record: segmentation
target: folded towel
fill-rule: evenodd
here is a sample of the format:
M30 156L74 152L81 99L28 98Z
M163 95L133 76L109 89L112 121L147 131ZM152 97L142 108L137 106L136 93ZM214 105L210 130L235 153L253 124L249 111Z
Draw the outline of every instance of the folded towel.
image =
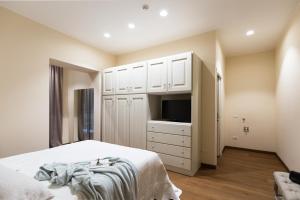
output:
M291 171L289 175L290 180L295 183L300 184L300 173L299 172Z

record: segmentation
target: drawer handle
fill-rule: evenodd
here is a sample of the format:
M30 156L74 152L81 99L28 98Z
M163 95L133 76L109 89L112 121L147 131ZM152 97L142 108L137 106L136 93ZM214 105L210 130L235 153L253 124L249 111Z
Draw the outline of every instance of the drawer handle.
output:
M183 132L184 132L184 129L180 130Z
M154 139L154 137L151 137L151 139Z

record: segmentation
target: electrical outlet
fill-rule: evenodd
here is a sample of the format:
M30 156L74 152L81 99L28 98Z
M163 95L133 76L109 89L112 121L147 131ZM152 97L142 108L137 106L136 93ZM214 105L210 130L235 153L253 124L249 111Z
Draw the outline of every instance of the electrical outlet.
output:
M249 127L245 126L244 127L243 129L245 133L248 133L249 131Z
M233 140L237 140L238 139L237 136L233 136L232 138Z

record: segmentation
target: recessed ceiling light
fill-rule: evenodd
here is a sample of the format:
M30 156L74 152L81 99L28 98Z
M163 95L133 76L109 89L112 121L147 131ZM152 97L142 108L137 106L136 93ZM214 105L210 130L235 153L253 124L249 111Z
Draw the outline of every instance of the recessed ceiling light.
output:
M168 13L167 10L164 9L160 11L160 16L165 17L169 14Z
M129 23L128 26L128 28L133 29L135 28L135 24L133 23Z
M246 36L251 36L255 34L255 31L253 30L249 30L246 32Z
M108 33L104 33L104 37L106 38L110 38L112 36Z

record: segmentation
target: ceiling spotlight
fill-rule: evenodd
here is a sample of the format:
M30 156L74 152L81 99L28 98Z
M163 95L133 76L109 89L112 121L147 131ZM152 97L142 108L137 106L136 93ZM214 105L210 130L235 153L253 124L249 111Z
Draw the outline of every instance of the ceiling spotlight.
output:
M108 33L104 33L104 37L106 38L110 38L112 36Z
M128 26L129 29L134 29L135 28L135 24L133 23L129 23Z
M168 13L167 10L164 9L160 11L160 16L165 17L169 14Z
M255 31L253 30L249 30L246 32L246 36L251 36L255 34Z

